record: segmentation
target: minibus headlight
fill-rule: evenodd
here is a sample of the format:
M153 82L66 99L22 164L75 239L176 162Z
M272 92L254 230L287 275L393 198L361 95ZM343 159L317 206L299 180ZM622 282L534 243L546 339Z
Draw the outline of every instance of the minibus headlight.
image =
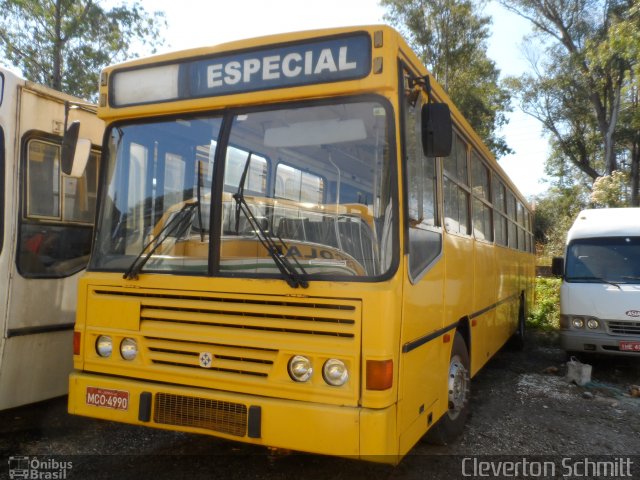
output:
M584 327L584 321L582 318L578 317L574 317L572 320L572 326L577 329L580 329Z
M297 355L292 357L289 361L288 366L288 371L290 376L294 381L299 382L305 382L309 380L313 374L313 370L311 362L308 358L300 355Z
M96 350L99 356L106 358L111 356L112 352L113 345L111 337L106 335L102 335L97 338L96 344Z
M598 329L599 327L599 322L597 319L593 318L592 318L587 321L587 327L590 329Z
M125 338L121 343L120 348L120 352L123 359L128 360L133 360L136 356L138 352L137 344L135 340L131 338Z
M344 385L347 381L349 377L348 369L345 364L341 360L335 359L330 359L325 362L323 369L323 377L326 383L333 386L340 386Z

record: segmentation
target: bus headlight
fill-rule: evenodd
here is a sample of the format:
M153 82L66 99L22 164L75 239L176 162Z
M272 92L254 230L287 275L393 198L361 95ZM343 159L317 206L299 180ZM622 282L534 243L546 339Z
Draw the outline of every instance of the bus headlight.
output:
M590 329L598 329L599 327L599 322L597 319L593 318L592 318L587 321L587 327Z
M572 320L572 326L577 329L580 329L584 327L584 321L582 318L578 317L574 317Z
M346 365L341 360L335 359L330 359L325 362L323 369L323 377L326 383L333 386L341 386L345 384L349 378L349 374Z
M96 344L96 350L99 356L106 358L111 357L113 345L111 337L104 335L98 337Z
M308 358L300 355L297 355L292 357L289 361L288 366L288 371L290 376L294 381L299 382L305 382L309 380L313 374L313 370L311 362Z
M123 359L128 360L133 360L136 356L138 352L137 345L136 341L131 338L125 338L120 345L120 352Z

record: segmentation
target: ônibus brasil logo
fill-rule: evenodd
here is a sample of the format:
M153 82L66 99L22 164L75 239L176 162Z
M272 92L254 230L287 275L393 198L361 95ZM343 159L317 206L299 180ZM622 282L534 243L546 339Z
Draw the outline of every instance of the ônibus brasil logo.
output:
M624 313L630 317L636 318L640 317L640 310L630 310Z
M61 461L51 458L42 459L42 458L18 455L9 457L9 479L27 479L42 480L46 479L65 480L69 472L73 466L71 461Z

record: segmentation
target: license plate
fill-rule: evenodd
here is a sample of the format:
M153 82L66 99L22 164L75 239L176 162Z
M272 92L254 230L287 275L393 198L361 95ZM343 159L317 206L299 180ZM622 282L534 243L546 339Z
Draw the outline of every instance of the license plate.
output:
M640 352L640 342L626 341L623 341L619 342L619 348L621 351L625 351Z
M86 390L86 401L87 405L116 409L117 410L127 410L129 402L129 392L88 386Z

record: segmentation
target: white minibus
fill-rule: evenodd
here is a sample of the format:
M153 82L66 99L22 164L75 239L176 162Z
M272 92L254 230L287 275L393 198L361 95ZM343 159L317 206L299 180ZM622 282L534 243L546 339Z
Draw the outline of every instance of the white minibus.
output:
M554 258L553 273L562 277L560 296L560 335L562 347L568 352L586 352L617 355L640 356L640 208L583 209L568 232L565 258Z

